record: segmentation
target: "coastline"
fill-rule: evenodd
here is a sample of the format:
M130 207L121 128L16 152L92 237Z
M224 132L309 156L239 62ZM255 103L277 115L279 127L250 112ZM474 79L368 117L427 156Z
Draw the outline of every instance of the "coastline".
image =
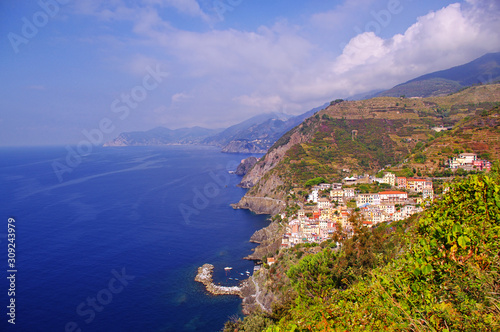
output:
M242 293L242 286L225 286L215 285L213 282L213 272L214 266L208 263L198 268L198 272L195 278L195 281L202 283L205 287L207 291L213 295L236 295L243 298ZM242 285L246 282L244 281L240 284Z
M234 295L242 298L242 310L243 314L248 315L257 310L261 310L265 312L271 312L271 306L275 299L274 294L268 292L262 283L266 277L260 273L258 269L254 269L254 273L245 280L241 281L239 286L225 286L213 284L213 275L214 265L206 263L198 269L194 280L201 283L205 286L206 291L212 295ZM257 266L264 256L274 252L280 247L282 233L284 230L278 222L271 221L270 224L254 232L248 241L259 245L252 249L252 253L242 259L254 261ZM266 203L264 207L260 207L255 210L256 205L241 207L236 204L230 204L235 209L246 209L256 214L268 214L270 219L272 215L270 212L280 213L284 203L278 200L268 198L264 200L259 200Z
M247 279L240 282L239 286L228 287L214 284L213 277L214 265L207 263L198 268L195 280L203 284L207 292L213 295L234 295L239 296L242 300L242 311L244 315L248 315L257 310L270 313L272 309L272 304L276 299L275 295L265 286L266 272L259 269L262 259L269 254L273 254L280 248L282 235L285 231L284 227L278 221L272 221L272 216L283 212L286 206L285 202L281 200L268 197L260 197L248 196L248 191L238 202L229 205L235 210L239 209L248 210L257 215L268 215L267 219L271 222L266 226L255 231L250 237L249 242L259 244L252 249L252 253L241 259L254 261L254 271ZM242 160L241 166L247 160Z

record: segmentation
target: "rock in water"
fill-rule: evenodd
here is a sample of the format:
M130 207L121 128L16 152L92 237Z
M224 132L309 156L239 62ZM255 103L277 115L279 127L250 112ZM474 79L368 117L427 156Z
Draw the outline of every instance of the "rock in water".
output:
M195 278L195 281L199 282L205 285L207 291L214 295L236 295L242 297L241 291L241 287L235 286L230 287L224 286L215 285L212 279L214 266L210 264L204 264L203 266L198 268L198 272ZM247 282L243 282L244 285Z

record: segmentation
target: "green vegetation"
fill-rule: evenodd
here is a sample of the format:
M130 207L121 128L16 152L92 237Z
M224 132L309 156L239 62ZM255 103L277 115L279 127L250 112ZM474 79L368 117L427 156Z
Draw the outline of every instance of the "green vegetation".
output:
M500 243L500 179L496 174L491 176L474 175L454 186L453 190L421 217L406 233L398 231L380 239L375 236L381 233L377 228L371 232L359 228L352 245L346 244L339 253L326 250L314 256L307 256L289 272L298 295L288 317L282 318L270 331L378 331L382 330L391 331L494 331L500 329L500 309L498 305L500 300ZM404 253L397 257L399 247L405 248ZM390 238L393 244L382 245Z
M272 179L282 182L280 190L276 188L271 189L258 183L249 191L248 196L269 197L285 200L288 191L294 188L302 188L307 181L316 177L322 177L328 182L340 182L343 177L367 173L374 174L388 165L398 177L428 176L445 172L446 160L455 155L452 151L466 151L488 156L488 160L493 161L500 158L500 149L498 142L500 131L500 121L498 103L500 96L500 85L472 87L450 96L405 100L407 106L403 107L400 99L383 97L360 101L336 102L312 116L280 138L270 150L271 158L264 158L260 165L269 169L260 182ZM437 126L450 126L452 130L438 133L430 129ZM276 149L288 145L286 150L276 154L272 154ZM292 137L297 144L291 145Z
M272 315L255 314L260 318L245 318L261 327L266 326L268 332L295 331L498 331L500 327L500 187L500 179L497 168L491 175L479 174L471 175L463 181L454 184L450 192L423 214L402 222L379 225L371 229L364 227L354 215L350 221L354 227L354 237L348 238L341 228L330 243L317 248L319 252L302 256L294 253L303 251L307 248L294 248L282 251L274 267L275 276L269 269L271 284L280 283L279 292L289 295L276 305ZM247 329L239 324L225 331L261 331ZM341 243L340 250L333 249L333 242Z
M399 130L404 131L403 121L394 121L388 125L384 120L373 119L365 120L352 120L328 118L319 118L315 124L319 131L309 133L312 137L311 142L306 144L298 144L292 147L287 151L284 163L277 168L291 177L292 184L301 184L315 176L319 175L330 181L338 181L341 177L337 170L342 164L365 171L372 171L380 168L387 164L397 163L409 151L408 147L396 145L388 135L384 134L387 130L395 132ZM306 131L313 130L311 126L301 128Z
M326 182L325 178L321 177L317 177L312 179L311 179L305 182L305 188L310 187L321 184L322 183L326 183Z

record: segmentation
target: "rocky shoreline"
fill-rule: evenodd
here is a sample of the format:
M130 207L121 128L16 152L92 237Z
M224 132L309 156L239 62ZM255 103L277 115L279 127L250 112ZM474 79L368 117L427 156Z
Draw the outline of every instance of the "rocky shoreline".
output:
M271 312L272 303L276 300L275 296L265 287L266 273L257 273L247 279L241 282L239 286L228 287L213 284L213 274L214 266L211 264L205 264L198 269L195 281L202 283L210 294L217 295L236 295L243 299L242 304L242 310L245 315L250 314L256 310L261 310L264 312ZM280 247L282 234L284 231L279 222L271 222L268 226L256 231L251 237L250 242L259 244L252 253L242 259L251 260L257 262L262 260L265 255L275 252ZM279 199L275 199L268 197L257 197L246 195L237 203L230 205L235 209L247 209L256 214L266 214L271 216L282 212L285 207L285 202ZM244 167L246 173L249 167Z
M207 291L214 295L236 295L243 298L242 291L243 284L241 287L235 286L230 287L226 286L215 285L213 282L213 272L214 266L211 264L204 264L203 266L198 268L198 272L195 278L195 281L199 282L205 285Z
M239 202L231 205L234 209L247 209L257 214L268 214L272 216L281 212L285 209L286 206L284 201L267 197L254 197L245 195Z

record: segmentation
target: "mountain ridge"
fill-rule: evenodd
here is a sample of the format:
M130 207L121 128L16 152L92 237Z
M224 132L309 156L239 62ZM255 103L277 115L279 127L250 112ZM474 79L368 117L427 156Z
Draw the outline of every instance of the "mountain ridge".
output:
M500 84L472 87L450 96L419 99L405 99L389 97L379 97L362 101L346 101L332 105L309 118L279 139L242 180L242 187L251 188L235 207L249 209L257 213L276 212L274 208L266 205L264 199L275 199L284 203L288 192L297 188L301 188L307 180L320 176L331 182L339 182L342 178L355 174L375 173L389 165L402 165L407 158L411 159L406 167L413 167L422 172L433 172L439 169L439 160L435 160L432 164L419 164L413 160L413 153L425 153L423 149L434 140L436 132L431 128L436 127L462 126L468 118L476 118L486 111L494 109L500 105ZM474 134L467 132L452 138L444 144L450 145L451 151L457 148L479 153L489 152L494 160L500 158L500 152L495 147L495 140L500 140L500 132L495 128L484 127L490 137L477 136L486 142L479 145L473 144L466 139ZM455 132L462 133L463 130L454 128ZM492 117L499 116L496 112Z
M492 83L500 80L500 52L495 53L489 53L465 64L442 70L426 74L397 85L391 89L383 91L373 95L373 97L399 97L403 95L407 97L428 97L444 95L454 93L468 86Z
M294 127L308 117L327 106L329 104L325 104L300 115L296 116L273 112L260 114L234 125L224 129L210 129L199 127L182 128L173 130L165 127L157 127L147 131L137 131L120 133L118 137L104 144L103 146L137 146L191 144L214 146L220 147L222 152L231 153L265 153L274 143L278 139L286 132Z

